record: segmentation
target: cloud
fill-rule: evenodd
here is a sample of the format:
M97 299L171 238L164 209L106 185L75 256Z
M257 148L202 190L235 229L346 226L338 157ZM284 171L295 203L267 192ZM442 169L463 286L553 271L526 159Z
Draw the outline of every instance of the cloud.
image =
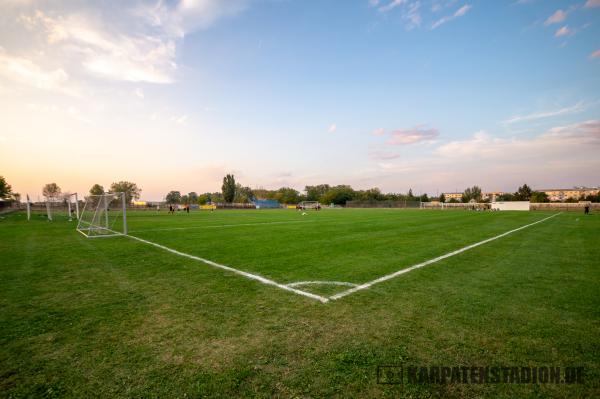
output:
M386 13L398 7L402 6L402 11L401 16L403 20L407 22L406 28L410 30L421 25L422 19L419 11L420 7L420 1L398 0L393 0L388 3L378 8L378 11L382 13Z
M390 133L390 137L386 144L395 145L408 145L415 144L421 142L430 141L434 139L439 135L439 130L432 128L426 128L422 125L407 129L402 129L396 130Z
M590 54L590 58L594 59L595 58L600 58L600 49L599 49L595 51Z
M540 119L552 117L562 115L575 113L583 111L585 107L583 102L578 102L572 106L559 109L555 110L547 111L536 112L531 114L525 115L520 115L514 116L504 121L504 122L509 124Z
M0 75L6 79L40 89L47 90L56 90L67 94L76 95L77 93L66 85L69 79L69 75L62 68L50 69L45 69L28 59L9 54L0 47Z
M380 7L379 10L381 12L386 12L390 11L395 8L399 6L400 6L406 2L406 0L392 0L387 4L385 5Z
M558 154L564 154L565 159L576 159L585 147L596 152L600 143L600 120L590 120L574 124L555 127L540 135L527 139L494 137L484 131L477 132L470 139L459 141L453 141L436 148L436 154L450 159L467 159L471 160L500 161L510 163L512 159L526 160L530 162L532 157L541 158L546 157L546 163Z
M600 7L600 0L587 0L584 6L586 8Z
M34 54L40 54L38 62L42 64L49 59L62 61L60 68L75 76L81 76L83 72L96 78L114 81L142 82L160 84L167 84L176 81L177 61L177 49L186 34L209 27L219 19L242 11L247 6L247 0L184 0L175 2L144 0L126 3L109 0L102 2L88 2L78 3L62 2L24 3L19 7L10 8L19 27L28 29L27 39L22 52L28 51L24 58L32 59ZM119 8L118 14L110 10Z
M569 27L565 25L557 30L554 35L556 37L560 37L568 35L569 35L573 32L568 28Z
M173 116L171 119L174 122L180 125L185 125L187 124L188 116L186 115L182 115L178 117Z
M81 64L88 72L109 79L135 82L170 83L174 81L172 75L176 68L175 57L175 43L172 38L156 36L147 36L122 32L113 33L94 18L75 14L64 17L53 18L38 10L33 16L24 19L30 28L41 30L49 45L58 46L61 51L69 56L76 56Z
M559 23L565 20L567 15L566 13L559 9L554 13L545 21L545 25L549 25Z
M422 20L421 16L419 12L420 3L418 2L411 3L408 7L407 11L404 13L403 18L408 21L407 29L412 29L421 25Z
M468 4L466 4L461 7L453 14L445 16L441 18L432 24L431 29L435 29L442 25L443 24L448 22L456 18L464 16L472 7Z
M376 151L371 151L369 154L370 158L376 160L389 160L396 159L400 157L400 155L396 153L392 153L383 151L375 150Z
M328 129L329 132L332 133L336 131L337 127L335 123L333 123L333 125L332 123Z
M377 128L371 132L372 135L381 137L382 136L385 134L385 130L382 128Z

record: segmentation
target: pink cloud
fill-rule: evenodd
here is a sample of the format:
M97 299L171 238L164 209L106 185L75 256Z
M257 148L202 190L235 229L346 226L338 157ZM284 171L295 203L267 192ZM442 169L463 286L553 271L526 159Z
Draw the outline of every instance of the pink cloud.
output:
M566 25L562 27L555 32L555 37L560 37L568 35L572 33L572 32Z
M457 10L454 14L445 16L441 18L432 24L431 29L435 29L443 24L452 20L456 18L464 16L472 7L468 4L465 4Z
M384 135L385 134L385 130L382 128L378 128L373 131L372 130L372 135L380 137Z
M587 8L600 7L600 0L587 0L584 7Z
M566 13L559 9L553 14L545 21L545 25L547 25L559 23L565 20L567 15L566 14Z
M392 153L383 151L371 151L369 155L371 159L378 160L389 160L396 159L400 157L400 155L396 153Z
M407 145L414 144L419 142L428 141L435 139L439 134L439 130L432 128L425 128L421 125L422 126L416 126L413 128L405 129L401 129L394 131L390 134L390 138L387 142L387 144L394 145Z
M600 49L597 50L590 54L590 58L600 58Z

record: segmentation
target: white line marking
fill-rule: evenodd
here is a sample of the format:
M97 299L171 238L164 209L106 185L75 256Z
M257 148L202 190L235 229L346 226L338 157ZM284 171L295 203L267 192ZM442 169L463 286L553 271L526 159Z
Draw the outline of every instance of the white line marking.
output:
M269 285L307 297L318 300L324 304L330 300L327 298L278 283L274 281L258 275L246 272L227 266L215 262L199 257L181 252L153 242L149 241L128 234L128 237L164 250L180 256L185 257L208 264L208 265L241 275L247 278L258 281L264 284Z
M366 289L374 285L391 279L419 268L438 262L442 260L456 255L479 246L490 242L526 228L543 222L556 216L563 212L560 212L540 220L520 227L493 237L459 249L454 251L429 260L409 267L384 276L363 284L357 286L329 297L332 300L336 300L344 297L358 291Z
M299 281L301 282L297 282L286 284L286 286L290 287L294 287L306 285L331 285L346 286L355 287L359 285L357 284L348 282L334 281Z

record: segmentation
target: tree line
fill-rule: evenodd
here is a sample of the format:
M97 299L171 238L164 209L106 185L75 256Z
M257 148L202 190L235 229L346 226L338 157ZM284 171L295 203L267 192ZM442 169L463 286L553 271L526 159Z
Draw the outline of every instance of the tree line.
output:
M172 204L197 204L202 205L210 203L249 203L257 199L269 199L288 204L296 204L303 201L317 201L323 204L345 205L349 201L416 201L427 202L432 200L447 201L443 193L437 198L429 198L427 194L414 195L411 188L406 194L398 193L382 193L379 188L372 188L365 190L355 190L349 185L336 185L322 184L305 186L304 194L291 187L284 187L274 190L270 190L262 188L252 189L236 182L234 175L228 174L224 177L220 192L208 192L201 194L194 192L183 194L179 191L170 191L165 197L166 202ZM505 193L497 197L496 201L530 201L536 203L551 202L546 193L532 190L527 184L523 184L513 193ZM135 199L139 199L142 191L135 183L127 181L118 181L111 184L108 192L124 192L128 203ZM460 201L453 198L446 202L490 202L489 198L484 199L481 188L477 185L464 189ZM63 193L60 187L55 182L44 185L42 190L44 196L54 201L66 198L70 193ZM19 202L21 198L20 193L14 193L5 178L0 175L0 199L7 199ZM565 202L576 202L582 200L593 202L600 202L600 192L599 194L566 199ZM92 195L99 195L106 192L103 186L95 183L88 192Z
M416 197L410 189L407 194L383 193L377 187L366 190L355 190L349 185L341 185L331 186L327 184L323 184L305 187L305 195L292 187L283 187L273 190L261 188L253 189L236 182L234 175L229 174L224 177L220 192L208 192L198 195L195 191L184 195L179 191L171 191L165 195L165 201L170 204L195 204L204 205L210 203L248 203L258 199L264 199L275 200L281 203L290 204L296 204L303 201L317 201L324 204L344 205L349 201L357 200L362 201L430 201L426 193Z
M523 184L513 193L504 193L496 197L496 201L529 201L535 203L546 203L551 202L549 197L545 192L532 190L527 184ZM474 186L464 190L460 201L454 198L447 201L448 202L460 202L467 203L472 201L479 202L489 202L490 198L484 198L480 186ZM568 198L563 202L572 203L580 201L600 202L600 192L595 195L581 196L578 198ZM443 194L440 197L440 201L445 202L445 198ZM563 201L554 201L558 203Z

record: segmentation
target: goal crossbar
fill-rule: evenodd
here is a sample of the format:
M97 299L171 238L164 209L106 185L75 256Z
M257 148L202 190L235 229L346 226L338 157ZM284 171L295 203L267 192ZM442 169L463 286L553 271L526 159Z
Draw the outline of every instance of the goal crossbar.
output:
M108 193L97 195L91 195L87 197L77 225L77 231L89 238L106 237L111 237L121 235L127 235L126 202L126 198L125 193Z

